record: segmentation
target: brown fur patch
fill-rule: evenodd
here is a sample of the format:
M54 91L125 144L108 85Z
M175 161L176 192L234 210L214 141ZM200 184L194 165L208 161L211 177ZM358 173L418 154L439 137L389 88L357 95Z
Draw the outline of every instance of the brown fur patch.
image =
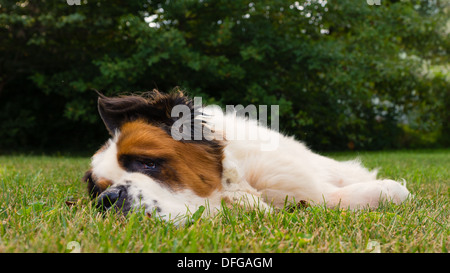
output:
M118 160L123 168L122 157L151 158L157 159L162 162L160 171L155 179L169 186L172 190L190 189L199 196L203 197L207 197L216 189L221 190L222 159L223 159L222 147L218 145L208 145L202 142L183 142L175 140L162 129L158 127L141 120L124 123L121 128L121 133L117 143L118 153Z
M96 198L102 192L111 185L112 185L112 181L109 180L104 178L98 178L93 174L92 169L91 169L87 171L82 179L84 181L88 183L88 192L92 198Z
M101 190L102 191L103 191L111 185L112 185L112 181L109 180L104 178L101 178L96 181L96 186L100 188Z

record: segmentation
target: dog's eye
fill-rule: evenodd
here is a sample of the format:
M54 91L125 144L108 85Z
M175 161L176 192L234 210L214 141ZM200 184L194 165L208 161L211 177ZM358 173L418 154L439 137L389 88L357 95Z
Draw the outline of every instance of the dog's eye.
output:
M140 162L143 169L145 169L149 170L154 169L156 168L156 164L153 162Z
M160 158L152 158L140 156L128 155L120 155L119 161L122 166L129 172L140 172L144 174L151 175L153 176L161 171L165 160Z

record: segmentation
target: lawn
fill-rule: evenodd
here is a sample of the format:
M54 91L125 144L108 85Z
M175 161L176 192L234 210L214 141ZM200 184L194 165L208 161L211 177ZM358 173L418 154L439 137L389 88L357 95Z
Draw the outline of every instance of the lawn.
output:
M227 209L213 217L205 218L194 217L182 228L155 218L147 218L141 213L130 214L127 218L111 214L101 215L88 198L84 184L80 180L89 164L89 158L58 156L0 156L0 252L186 252L282 252L448 252L450 248L450 197L450 150L432 150L428 151L364 152L358 154L338 153L328 155L339 160L351 159L358 155L368 168L381 167L380 176L406 180L408 189L414 194L413 198L400 205L386 204L375 210L348 211L343 209L332 210L321 207L303 207L280 210L267 214L256 211L244 211L239 208Z

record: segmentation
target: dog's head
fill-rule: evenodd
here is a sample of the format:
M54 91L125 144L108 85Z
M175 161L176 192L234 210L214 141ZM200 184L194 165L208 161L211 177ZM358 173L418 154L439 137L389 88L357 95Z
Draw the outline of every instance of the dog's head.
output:
M221 190L222 158L222 144L215 140L209 141L205 139L197 140L175 140L171 134L171 128L180 117L172 117L172 109L177 105L183 105L188 107L193 122L201 114L195 108L193 102L180 91L169 94L164 94L157 91L153 91L141 96L131 96L109 97L99 94L98 103L98 111L111 137L92 157L91 168L85 175L84 179L88 184L88 190L92 198L97 198L98 205L105 209L114 209L119 210L126 214L133 209L143 208L147 214L157 214L164 217L174 217L179 214L184 214L188 208L194 209L215 193Z

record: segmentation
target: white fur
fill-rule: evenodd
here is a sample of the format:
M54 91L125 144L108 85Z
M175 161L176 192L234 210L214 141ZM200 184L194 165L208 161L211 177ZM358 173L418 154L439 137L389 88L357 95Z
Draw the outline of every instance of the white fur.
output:
M399 205L410 195L404 184L391 180L377 179L377 170L370 171L364 168L358 160L340 162L314 153L299 141L258 125L256 121L237 118L232 114L223 115L217 108L210 108L208 122L214 137L225 138L222 182L223 190L214 192L207 198L196 196L192 190L173 191L151 178L141 173L129 173L121 168L117 160L117 150L116 143L120 134L119 132L109 140L107 147L92 157L92 170L96 177L108 179L113 182L112 186L128 185L128 196L132 201L132 208L144 207L146 213L159 216L166 220L173 219L188 212L193 213L201 206L207 206L213 213L221 208L221 200L226 200L248 206L269 209L270 205L276 207L283 207L286 200L305 201L315 204L324 204L328 207L338 206L351 209L370 207L375 208L383 201L391 201ZM226 135L231 126L237 126L232 129L246 127L244 138L236 139ZM247 132L258 132L258 138L251 140ZM271 145L272 149L267 149L267 145Z
M127 181L131 182L128 188L128 198L134 201L132 208L137 209L144 208L146 213L157 216L166 220L177 220L180 215L184 215L187 213L194 213L201 205L206 206L210 206L209 202L213 203L213 207L218 208L221 200L215 199L206 200L196 195L190 190L185 190L174 192L163 186L161 182L157 182L145 175L140 173L129 173L123 177L120 184L127 184Z
M107 179L113 182L119 181L126 172L120 166L117 160L117 148L116 143L119 137L120 133L116 131L115 137L109 139L104 149L97 153L92 157L91 165L93 174L97 177Z
M250 185L256 198L261 196L264 201L276 207L283 207L287 198L298 201L302 200L317 204L324 204L328 207L334 207L338 206L353 209L368 207L374 208L378 206L381 201L391 201L398 204L404 201L408 197L409 192L404 185L392 180L377 180L377 170L369 171L362 166L359 160L341 162L313 153L301 142L259 125L255 122L242 119L235 119L231 114L221 115L215 112L216 122L227 125L244 122L248 129L244 132L259 131L259 140L238 139L234 140L228 140L224 150L225 158L223 163L224 169L224 182L228 179L232 181L232 186L223 185L225 189L234 193L248 194ZM277 148L269 151L262 149L261 143L267 143L269 139L272 144L274 139L278 139Z

